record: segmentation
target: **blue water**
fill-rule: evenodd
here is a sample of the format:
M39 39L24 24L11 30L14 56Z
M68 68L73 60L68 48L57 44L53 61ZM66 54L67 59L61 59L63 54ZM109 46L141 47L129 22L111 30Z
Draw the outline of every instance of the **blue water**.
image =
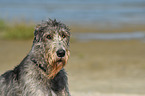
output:
M46 20L48 17L53 19L54 18L64 22L68 22L82 24L104 24L108 23L113 25L126 23L129 24L145 24L145 0L0 0L0 18L8 21L17 20L36 21L40 22L42 20Z
M144 40L145 38L145 32L132 32L126 33L128 32L124 32L120 33L81 33L73 34L73 37L78 40L82 41L97 40L133 40L131 39L140 40Z

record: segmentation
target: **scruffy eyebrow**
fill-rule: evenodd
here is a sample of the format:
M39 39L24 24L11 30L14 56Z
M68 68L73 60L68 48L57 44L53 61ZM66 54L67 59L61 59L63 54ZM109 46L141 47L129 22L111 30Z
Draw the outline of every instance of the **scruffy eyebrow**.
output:
M59 31L62 32L67 35L70 36L70 33L66 30L63 28Z
M60 35L65 34L63 35L70 36L69 32L65 31L63 31L59 32Z

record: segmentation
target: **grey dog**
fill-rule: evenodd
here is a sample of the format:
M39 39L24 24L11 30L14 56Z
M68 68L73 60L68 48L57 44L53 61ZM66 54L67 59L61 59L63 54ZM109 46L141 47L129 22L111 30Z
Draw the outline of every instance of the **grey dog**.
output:
M68 60L70 53L69 49L70 31L68 27L64 24L55 20L54 20L48 19L50 20L44 21L40 24L37 25L34 32L34 38L32 47L29 53L28 54L22 61L19 65L12 70L8 71L0 76L0 96L70 96L69 90L68 87L67 75L64 69L64 67L66 64Z

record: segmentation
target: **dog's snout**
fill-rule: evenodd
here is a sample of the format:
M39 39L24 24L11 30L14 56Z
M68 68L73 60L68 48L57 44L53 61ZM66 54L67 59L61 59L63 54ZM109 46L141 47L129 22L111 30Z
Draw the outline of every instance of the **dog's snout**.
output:
M64 57L65 55L65 50L61 49L60 49L56 52L58 57Z

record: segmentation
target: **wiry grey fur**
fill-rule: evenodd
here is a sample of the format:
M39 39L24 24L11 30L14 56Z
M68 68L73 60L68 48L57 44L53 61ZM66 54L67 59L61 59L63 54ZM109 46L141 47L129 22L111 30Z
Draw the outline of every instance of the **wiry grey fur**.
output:
M69 55L69 45L70 33L68 28L66 25L56 21L57 20L53 20L49 20L41 23L36 26L34 34L34 38L32 48L28 55L27 55L19 65L12 70L8 71L0 76L0 96L70 96L69 91L67 85L67 78L65 70L63 68L64 66L67 62ZM63 49L66 53L64 57L58 57L56 53L58 49Z

